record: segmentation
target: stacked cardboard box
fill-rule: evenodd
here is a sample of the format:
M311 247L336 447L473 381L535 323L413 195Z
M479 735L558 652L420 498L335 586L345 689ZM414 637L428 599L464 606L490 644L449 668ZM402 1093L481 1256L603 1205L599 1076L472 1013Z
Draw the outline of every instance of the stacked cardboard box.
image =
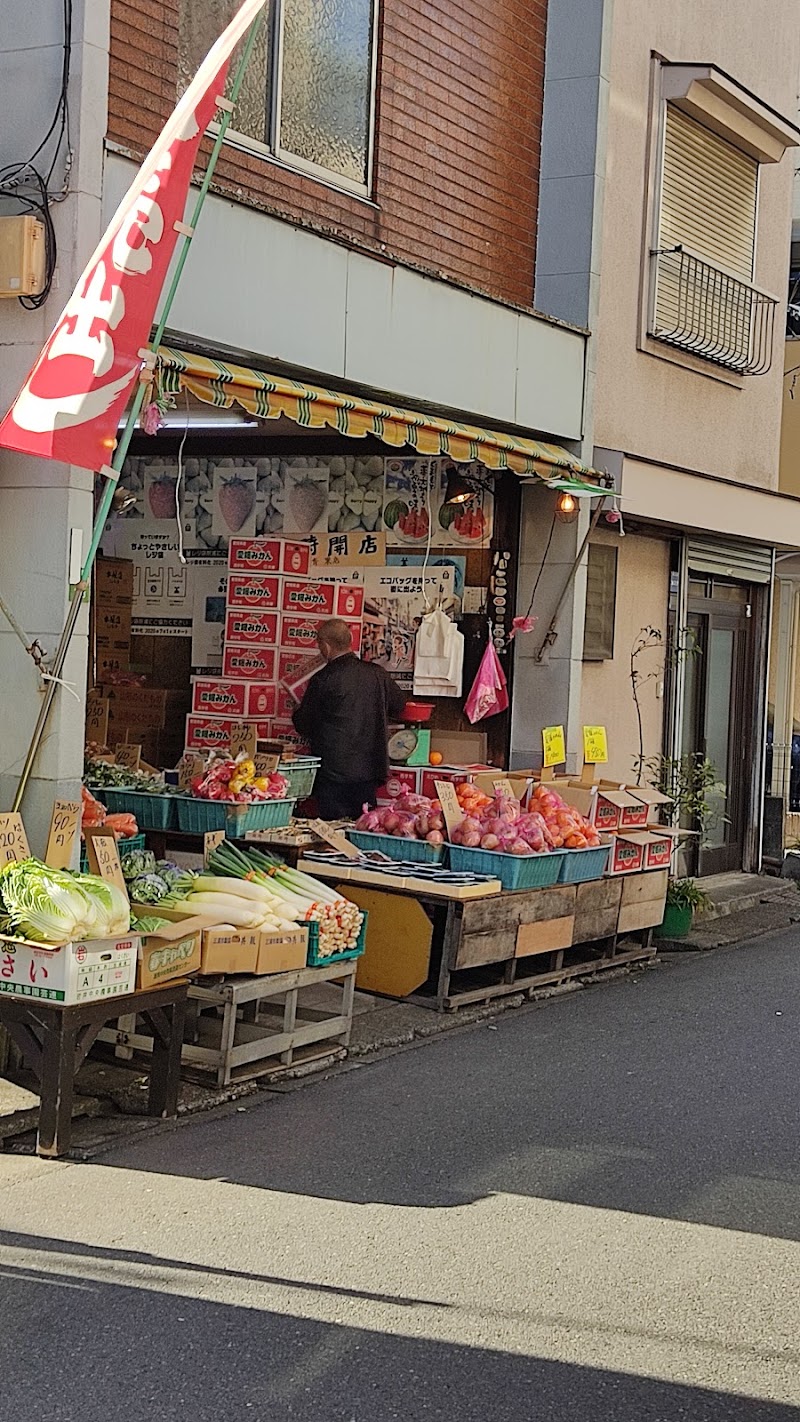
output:
M128 670L130 666L134 568L131 560L101 558L96 561L95 571L93 613L95 652L95 681L102 684L109 676Z
M360 649L363 608L363 587L335 581L311 572L309 544L279 539L231 539L229 546L229 570L222 675L193 680L192 708L186 722L186 749L199 750L225 745L233 724L242 721L254 724L258 739L273 739L298 750L304 748L292 724L292 713L304 683L319 664L316 636L320 621L335 615L349 622L354 651Z

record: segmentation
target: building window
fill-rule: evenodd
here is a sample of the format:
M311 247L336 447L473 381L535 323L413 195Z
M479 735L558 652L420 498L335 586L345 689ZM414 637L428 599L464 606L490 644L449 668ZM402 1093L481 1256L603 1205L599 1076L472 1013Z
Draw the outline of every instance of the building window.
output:
M233 123L233 132L250 147L270 153L291 165L360 192L369 190L374 109L377 0L273 0L269 21L262 25L247 71ZM180 0L179 41L179 93L186 88L210 47L238 8L240 0ZM230 70L235 72L236 55Z
M659 206L651 285L650 335L744 375L765 373L771 362L775 299L753 287L759 168L758 161L669 102L665 105Z
M590 544L588 550L586 602L583 654L583 661L600 661L613 659L614 653L614 636L618 549L612 545Z

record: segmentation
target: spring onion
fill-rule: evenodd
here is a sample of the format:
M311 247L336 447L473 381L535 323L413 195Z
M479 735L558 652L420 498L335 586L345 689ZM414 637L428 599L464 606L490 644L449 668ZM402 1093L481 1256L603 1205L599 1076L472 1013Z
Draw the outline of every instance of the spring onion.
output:
M310 876L289 867L280 859L253 847L246 852L224 840L209 856L209 867L217 874L264 887L279 900L281 912L300 923L318 923L320 956L327 957L356 946L364 915L355 904L343 898L333 889Z

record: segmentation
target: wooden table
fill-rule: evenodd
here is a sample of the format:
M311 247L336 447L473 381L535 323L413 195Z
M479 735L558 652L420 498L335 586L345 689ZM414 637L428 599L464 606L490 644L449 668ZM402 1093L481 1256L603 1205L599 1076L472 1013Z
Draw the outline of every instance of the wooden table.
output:
M169 1119L177 1113L181 1046L188 986L188 980L182 979L126 995L69 1005L11 996L0 996L0 1023L25 1056L37 1079L41 1098L36 1152L41 1156L54 1158L66 1154L70 1146L75 1075L104 1025L122 1015L139 1014L148 1020L154 1040L149 1086L148 1109L149 1115Z

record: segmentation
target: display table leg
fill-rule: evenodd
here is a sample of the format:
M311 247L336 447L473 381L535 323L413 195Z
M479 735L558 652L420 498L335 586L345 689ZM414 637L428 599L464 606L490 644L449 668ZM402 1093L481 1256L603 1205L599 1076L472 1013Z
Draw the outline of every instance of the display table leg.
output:
M294 1031L296 1024L298 993L295 989L286 993L284 1008L283 1029L284 1033L290 1033ZM290 1047L280 1054L281 1063L285 1065L291 1065L293 1058L293 1049Z
M148 1104L149 1115L164 1119L174 1117L177 1113L181 1053L185 1012L185 999L161 1007L149 1009L142 1014L152 1029L153 1044Z
M70 1147L74 1085L77 1024L73 1025L68 1016L68 1010L49 1013L42 1019L43 1031L40 1091L41 1095L37 1144L37 1151L40 1156L54 1158L66 1153Z
M237 1008L234 999L227 999L223 1011L223 1018L220 1043L220 1064L217 1074L217 1085L222 1086L229 1084L230 1078L230 1071L229 1060L234 1044L237 1019Z
M342 1046L348 1047L351 1034L356 976L355 971L349 973L343 984L343 990L341 1012L348 1022L347 1029L338 1040Z

